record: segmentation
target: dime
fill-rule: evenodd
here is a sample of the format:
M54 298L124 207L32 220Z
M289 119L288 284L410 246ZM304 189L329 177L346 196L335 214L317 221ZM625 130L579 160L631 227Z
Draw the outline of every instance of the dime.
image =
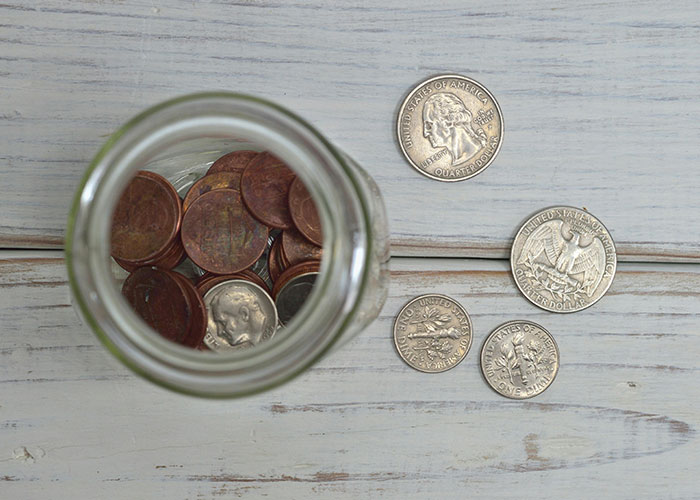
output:
M320 218L313 200L311 196L300 178L296 178L292 183L289 192L289 208L292 219L299 232L315 245L322 246L323 240Z
M282 232L282 253L288 265L294 265L304 261L315 260L320 260L322 257L322 248L310 242L298 231L292 228Z
M139 171L122 193L113 214L111 230L111 254L114 258L134 264L143 264L167 251L178 232L182 216L182 209L180 199L175 190L165 178L152 172Z
M440 75L424 81L408 94L399 111L397 119L398 142L404 155L411 165L423 174L433 179L443 181L458 181L470 178L485 170L493 161L502 144L504 129L501 109L492 94L478 82L460 75Z
M612 283L616 269L616 251L612 237L603 224L595 217L587 212L576 208L559 206L545 209L530 217L522 226L515 237L511 252L510 263L515 282L525 297L539 307L548 311L564 313L580 311L597 302L606 292Z
M208 170L206 175L209 175L220 172L229 172L236 173L240 176L245 168L252 159L260 153L248 150L239 150L226 154L214 162Z
M465 358L471 346L473 334L471 320L466 310L452 298L436 294L428 294L414 298L403 307L396 318L393 333L395 345L400 356L408 365L417 370L430 373L442 372L454 367Z
M167 271L150 266L138 268L125 279L122 288L122 294L133 309L150 327L164 337L174 342L181 343L187 336L193 313L188 293L179 280Z
M292 278L283 285L276 295L275 302L277 309L280 323L285 327L301 308L304 304L311 293L319 272L308 272L296 276Z
M290 186L295 177L294 172L287 167L282 161L269 153L262 153L254 158L244 170L241 180L241 192L245 205L253 216L266 225L280 229L288 229L294 226L289 210L288 195Z
M192 202L183 219L181 232L183 245L188 256L199 267L216 274L231 274L242 270L253 264L265 250L268 236L268 228L252 217L244 207L239 192L231 189L220 189L204 194Z
M209 318L207 332L204 338L204 343L211 349L216 351L231 350L253 347L271 338L275 333L278 321L276 308L271 298L262 288L255 284L244 280L229 280L215 286L205 294L204 300Z
M241 172L224 172L208 174L196 181L188 191L183 203L183 211L186 212L193 201L203 194L218 189L232 189L240 192L240 184Z
M521 320L508 322L497 327L488 337L484 343L481 353L481 370L488 384L498 393L511 399L526 399L540 394L551 385L557 373L559 365L559 353L556 343L550 333L541 326L531 322Z

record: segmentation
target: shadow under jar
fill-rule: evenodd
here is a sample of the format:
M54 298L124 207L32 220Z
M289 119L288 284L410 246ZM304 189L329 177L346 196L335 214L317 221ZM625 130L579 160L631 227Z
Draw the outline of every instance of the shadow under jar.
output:
M320 133L291 112L259 98L231 93L200 93L167 101L138 115L111 136L90 165L78 189L69 215L66 249L69 278L76 308L107 348L135 372L156 383L180 392L209 397L236 397L269 389L303 372L330 350L363 329L377 317L387 296L389 247L385 208L376 184L354 161L330 144ZM126 274L110 257L110 231L112 216L121 194L138 171L152 171L168 179L183 199L191 186L222 156L236 150L267 151L284 161L304 183L315 203L320 218L323 237L323 259L312 292L292 321L269 340L247 349L218 352L186 348L155 332L135 313L119 291Z

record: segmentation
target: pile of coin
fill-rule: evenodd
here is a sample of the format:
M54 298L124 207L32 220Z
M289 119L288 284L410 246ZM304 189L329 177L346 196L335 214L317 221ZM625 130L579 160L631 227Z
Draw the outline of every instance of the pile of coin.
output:
M616 253L613 239L603 224L587 211L562 206L545 209L528 218L516 235L511 251L511 270L516 284L525 297L539 307L549 312L566 313L581 311L601 299L611 285L616 269ZM558 371L559 351L553 336L543 327L533 322L520 320L505 323L496 328L483 343L480 360L483 375L488 384L501 395L517 400L537 396L551 385ZM399 313L394 326L394 340L398 353L407 364L420 371L435 373L445 371L459 364L466 356L472 341L471 321L466 310L453 299L442 295L424 295L411 300Z
M139 171L121 195L113 216L111 232L111 255L116 263L130 273L122 285L122 294L138 315L160 335L181 345L197 349L218 351L251 347L273 337L279 328L289 323L311 292L320 268L323 240L320 218L313 200L302 181L279 159L270 153L244 150L229 153L215 161L204 175L192 184L182 200L170 181L152 171ZM194 275L179 270L194 270Z
M493 95L478 82L459 75L440 75L420 83L406 96L397 116L397 135L401 150L409 163L421 173L433 179L447 182L467 179L482 172L492 163L502 144L504 127L501 110ZM616 250L611 235L600 221L585 210L563 206L555 206L537 212L523 223L514 240L509 261L515 283L524 296L535 305L549 312L570 313L583 310L601 299L612 283L616 269ZM487 383L500 394L509 398L522 399L538 395L551 385L558 371L559 351L552 335L540 325L521 320L507 322L496 328L484 341L480 359L482 372ZM407 364L420 371L436 373L453 368L466 357L472 342L472 325L466 310L450 297L435 294L417 297L403 307L396 319L393 334L398 353Z

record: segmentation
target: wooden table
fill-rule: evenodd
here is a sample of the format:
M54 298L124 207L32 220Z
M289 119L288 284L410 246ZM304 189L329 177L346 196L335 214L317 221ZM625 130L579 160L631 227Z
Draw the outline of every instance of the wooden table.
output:
M550 2L422 2L401 0L349 3L328 0L220 2L100 0L34 2L11 0L0 9L0 498L519 498L691 499L700 497L700 368L700 170L696 162L700 151L700 23L695 2L581 3L563 9ZM265 394L234 401L199 400L166 392L136 377L111 357L73 311L61 249L68 205L84 169L107 136L135 113L168 97L206 89L230 89L267 96L304 116L374 175L387 201L392 235L391 294L379 319L349 344L294 381ZM463 73L485 84L498 99L505 115L506 139L496 162L477 178L454 184L437 183L419 175L402 159L394 138L394 115L403 96L416 82L439 72ZM516 291L505 256L520 221L535 210L554 203L585 207L606 223L618 245L620 265L612 289L596 306L575 315L550 314L535 308ZM470 311L475 329L474 347L460 367L439 375L420 374L397 357L390 338L394 316L409 297L428 292L448 293ZM553 386L533 400L512 402L497 395L482 380L477 362L480 345L496 324L519 317L546 325L560 343L561 369Z

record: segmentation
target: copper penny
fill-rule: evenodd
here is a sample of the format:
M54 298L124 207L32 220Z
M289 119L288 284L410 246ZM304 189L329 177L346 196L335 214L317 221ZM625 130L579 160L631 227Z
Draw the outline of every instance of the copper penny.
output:
M320 261L305 261L290 267L283 272L275 283L272 292L273 299L275 299L279 293L279 292L290 280L299 275L311 273L318 273L320 270Z
M181 283L167 271L156 267L146 266L137 269L127 277L122 286L122 294L138 315L154 330L167 339L178 343L187 336L192 316L192 308L188 293Z
M296 178L291 184L289 192L289 207L291 216L295 225L300 232L304 236L315 245L322 246L323 240L320 218L313 199L300 178Z
M172 269L180 264L184 260L185 256L184 248L178 234L169 247L163 252L157 256L143 263L137 263L116 258L114 258L115 262L127 271L132 272L136 269L143 266L154 266L166 269Z
M241 150L237 151L234 151L223 156L214 162L208 170L206 175L209 175L220 172L229 172L241 174L250 161L259 154L258 152L249 150Z
M231 274L245 269L254 263L262 254L266 247L269 229L251 216L244 206L239 191L228 189L219 189L204 194L192 202L183 219L181 235L185 250L190 259L201 268L216 274Z
M282 232L282 253L289 265L294 265L304 261L313 260L320 260L322 257L322 248L313 244L303 237L300 231L293 229L289 229Z
M234 280L243 280L251 282L259 286L269 294L270 292L269 288L261 278L253 272L248 270L244 270L240 272L228 275L212 275L198 283L196 288L202 298L211 289L216 285L225 281Z
M273 284L278 280L285 267L281 260L281 237L277 237L274 242L270 249L268 257L268 268L271 280L272 280Z
M202 195L208 192L219 189L227 189L240 190L240 184L241 172L218 172L220 173L208 174L195 182L188 191L183 202L183 212L186 212L193 201Z
M172 242L179 230L182 217L182 208L179 196L171 184L160 175L146 171L139 171L121 195L112 217L111 238L111 255L116 258L134 263L143 263L162 253Z
M186 291L192 310L192 315L187 334L180 341L181 344L192 348L197 348L202 342L206 333L208 321L208 317L205 305L197 290L188 278L174 271L166 271L173 277L179 281L181 285Z
M280 229L287 229L293 227L293 222L289 211L288 200L289 188L296 175L282 161L269 153L261 153L252 160L244 170L241 180L241 193L245 204L253 216L268 226Z

